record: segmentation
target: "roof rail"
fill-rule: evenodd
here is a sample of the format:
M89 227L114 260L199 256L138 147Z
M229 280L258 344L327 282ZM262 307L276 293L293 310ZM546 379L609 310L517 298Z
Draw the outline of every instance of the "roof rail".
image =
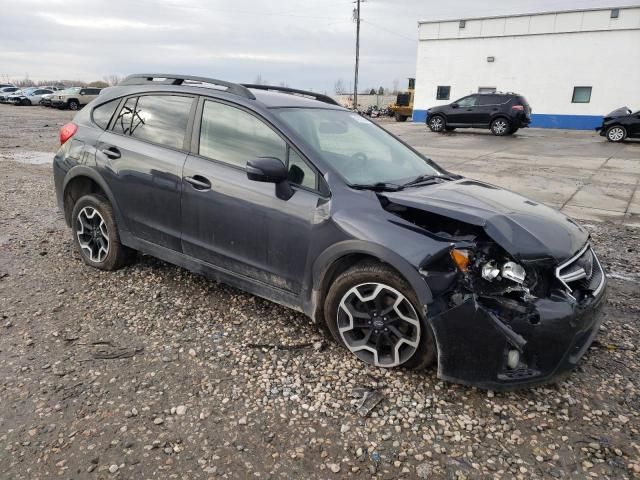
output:
M329 104L340 106L340 104L330 97L326 95L303 90L295 89L287 87L255 84L242 84L243 87L255 89L269 91L275 91L299 96L310 97L318 101Z
M226 87L226 92L244 97L255 101L255 96L251 93L249 89L242 85L212 78L195 76L168 74L153 73L151 74L134 74L128 76L117 85L121 86L132 85L147 85L151 84L162 85L178 85L203 86L190 83L191 82L214 85L220 87Z

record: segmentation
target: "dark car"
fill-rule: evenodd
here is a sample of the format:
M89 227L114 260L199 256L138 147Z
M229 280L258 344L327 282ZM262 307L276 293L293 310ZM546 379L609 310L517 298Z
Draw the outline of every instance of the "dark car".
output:
M426 123L431 130L438 133L452 131L458 128L489 128L494 135L501 136L513 134L520 128L527 127L531 121L531 108L523 96L512 93L479 93L464 97L450 104L433 107L427 111Z
M633 112L627 107L623 107L613 111L604 117L602 125L596 128L600 135L605 137L612 142L621 142L628 138L640 138L640 111Z
M57 198L82 260L92 267L111 271L130 263L138 250L305 313L360 359L377 367L423 368L436 361L439 378L492 389L543 383L576 365L599 329L606 280L585 230L562 213L498 187L449 173L374 123L342 107L324 95L282 87L241 85L213 79L159 74L129 76L118 86L108 89L60 130L61 145L53 164Z

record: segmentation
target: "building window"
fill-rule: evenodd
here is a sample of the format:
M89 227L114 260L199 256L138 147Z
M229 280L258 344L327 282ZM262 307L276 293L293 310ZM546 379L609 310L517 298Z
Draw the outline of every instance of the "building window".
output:
M459 23L459 27L460 29L464 29L466 26L466 20L460 20Z
M437 88L437 92L436 99L439 100L449 100L450 98L450 93L451 87L449 86L438 86Z
M610 18L615 19L619 18L619 9L617 8L613 9L612 8Z
M582 86L578 87L574 87L572 101L572 103L589 103L592 91L592 87L587 87Z

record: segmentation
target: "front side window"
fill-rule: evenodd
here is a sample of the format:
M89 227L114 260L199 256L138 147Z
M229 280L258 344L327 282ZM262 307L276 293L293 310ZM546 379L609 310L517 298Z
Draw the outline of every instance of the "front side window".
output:
M203 111L200 131L199 154L206 157L239 167L245 168L247 161L260 157L274 157L286 163L286 142L266 124L254 116L238 108L211 101L205 101Z
M130 136L176 149L183 149L187 126L193 101L192 97L172 95L146 95L139 98L134 111L131 126Z
M450 98L450 93L451 87L449 86L438 86L437 88L437 92L436 99L439 100L449 100Z
M288 175L288 180L292 183L312 189L316 189L316 175L313 169L292 149L289 150Z
M574 87L572 101L572 103L589 103L592 91L592 87Z
M476 97L474 96L469 96L461 99L456 102L460 107L471 107L476 105Z
M116 99L101 105L93 109L92 116L94 122L102 129L106 129L119 103L120 99Z
M438 175L442 173L438 168L397 140L384 130L357 114L343 110L296 108L280 108L273 111L314 150L314 155L321 159L342 177L351 185L369 185L379 183L403 183L421 175Z

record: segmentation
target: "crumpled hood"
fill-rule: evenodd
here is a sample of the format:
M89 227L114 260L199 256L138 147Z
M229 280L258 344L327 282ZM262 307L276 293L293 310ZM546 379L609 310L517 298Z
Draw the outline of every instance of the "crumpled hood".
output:
M552 257L558 262L568 259L577 252L588 241L588 233L574 221L555 210L514 193L486 183L468 179L454 181L420 187L415 187L396 192L386 192L382 194L394 203L423 210L483 228L489 237L516 259L521 260L532 260Z

